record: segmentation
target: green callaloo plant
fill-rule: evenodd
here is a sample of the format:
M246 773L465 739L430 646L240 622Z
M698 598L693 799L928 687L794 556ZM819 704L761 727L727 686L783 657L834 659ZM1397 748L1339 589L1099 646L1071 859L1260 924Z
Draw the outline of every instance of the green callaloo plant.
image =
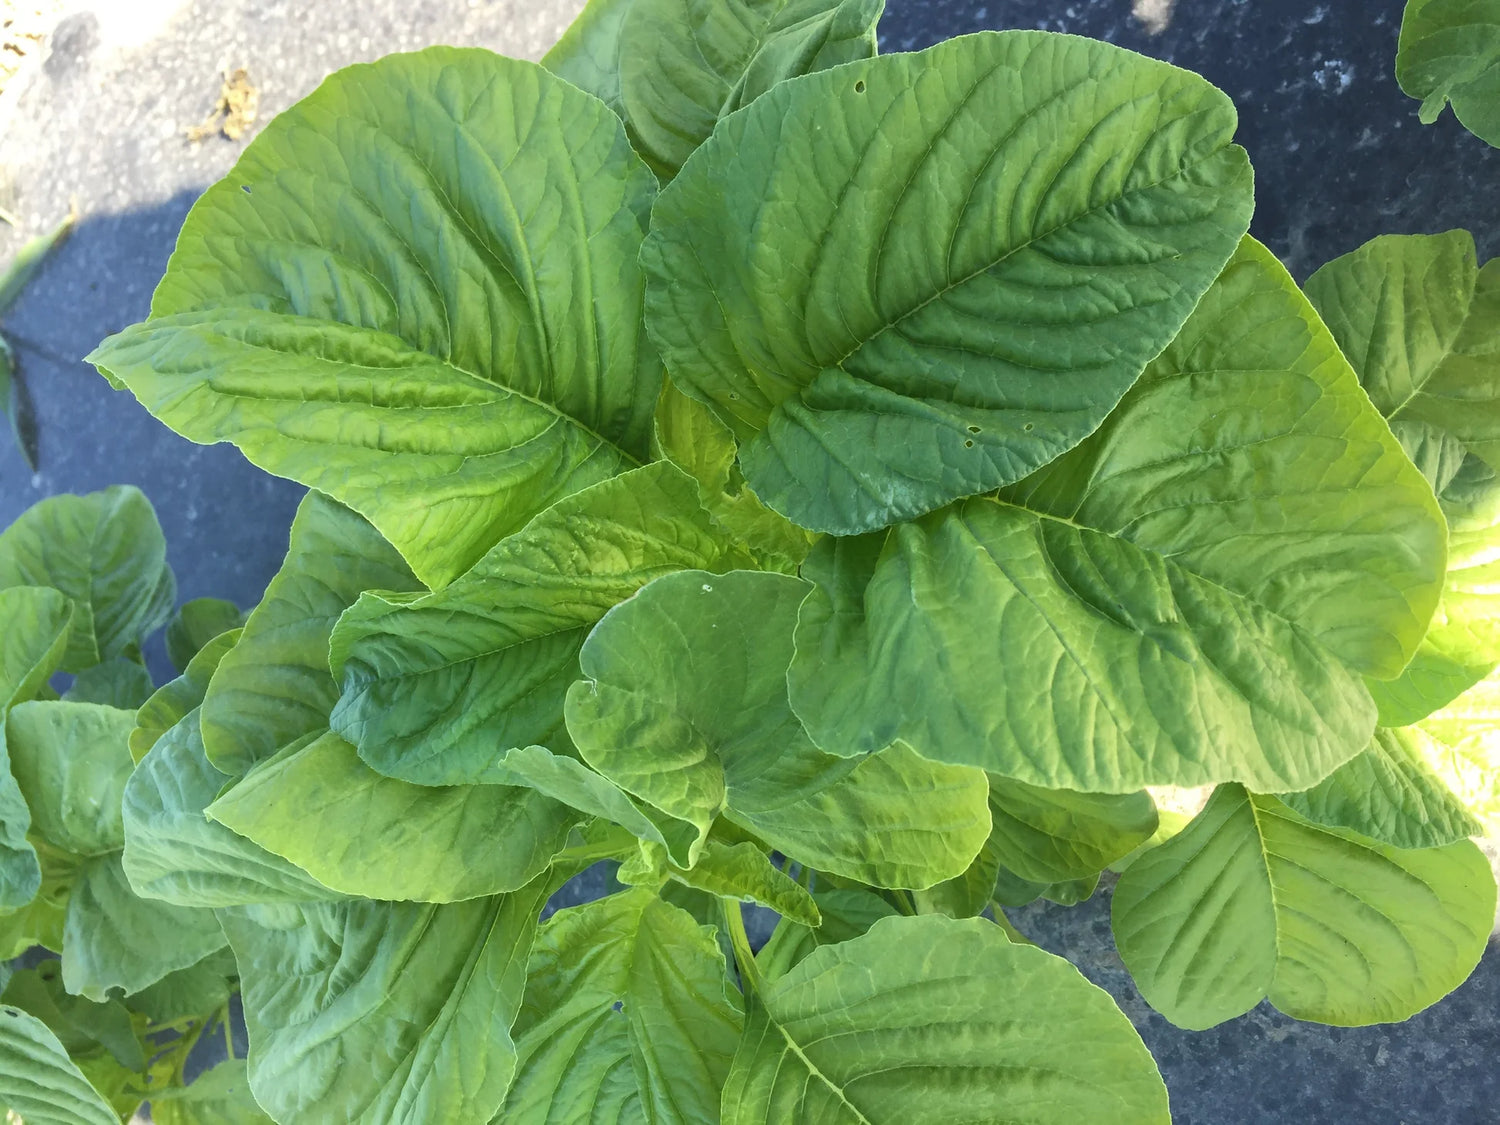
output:
M1495 0L1408 0L1403 17L1395 69L1399 84L1408 95L1421 101L1420 119L1425 125L1434 123L1449 103L1458 119L1468 130L1492 146L1500 147L1500 4Z
M1181 1027L1208 1028L1267 1000L1291 1015L1345 1026L1403 1019L1451 992L1479 961L1494 916L1495 883L1473 837L1495 818L1493 550L1500 344L1491 276L1462 234L1379 242L1324 267L1304 291L1249 234L1253 178L1228 97L1197 76L1102 43L1029 31L964 36L914 54L875 55L876 3L595 0L541 65L442 47L346 69L269 125L189 215L148 319L101 343L91 360L188 439L234 442L254 464L309 486L265 599L136 713L122 794L122 892L215 919L241 980L253 1098L276 1122L483 1123L1167 1122L1167 1092L1139 1036L1106 994L1016 932L1004 909L1038 899L1077 903L1113 868L1118 949L1147 1000ZM602 862L609 894L543 916L556 893ZM1158 814L1153 792L1207 785L1214 794L1192 819ZM779 919L758 950L744 921L747 902Z
M86 496L58 496L34 505L0 536L0 777L0 959L0 1102L28 1123L103 1125L129 1118L146 1098L161 1124L265 1120L249 1094L243 1057L235 1058L230 1001L239 988L236 964L213 911L135 894L124 858L123 794L135 766L133 753L157 737L137 724L172 708L226 642L196 624L229 604L202 598L172 610L176 587L155 513L138 489L117 487ZM141 657L141 641L164 624L183 676L157 691ZM223 1034L226 1058L188 1086L189 1055L204 1037ZM72 676L61 696L52 685L57 672Z

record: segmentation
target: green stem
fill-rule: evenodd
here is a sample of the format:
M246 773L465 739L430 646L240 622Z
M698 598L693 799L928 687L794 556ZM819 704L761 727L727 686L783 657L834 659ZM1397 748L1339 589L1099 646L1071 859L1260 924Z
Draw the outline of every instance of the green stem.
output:
M990 905L994 918L995 923L1005 932L1012 942L1019 944L1036 945L1033 941L1024 935L1010 920L1004 912L1000 903L992 899Z
M914 900L908 890L893 889L889 892L895 899L897 908L907 916L914 916L918 913Z
M744 924L742 911L738 901L722 898L719 902L734 953L742 984L747 993L761 993L764 988L764 981L752 950Z
M204 1019L196 1024L192 1030L184 1035L174 1067L174 1085L185 1085L185 1067L188 1058L211 1021L210 1019Z
M231 1019L231 1009L227 1000L219 1012L219 1018L221 1022L226 1047L227 1057L232 1060L236 1057L235 1052Z

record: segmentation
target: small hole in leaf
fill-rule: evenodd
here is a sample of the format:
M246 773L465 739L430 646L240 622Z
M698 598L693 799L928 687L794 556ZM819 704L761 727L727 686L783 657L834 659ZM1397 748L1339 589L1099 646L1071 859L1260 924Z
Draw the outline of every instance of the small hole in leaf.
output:
M854 86L854 90L856 94L861 94L865 92L866 86L865 82L862 80L857 80Z
M1024 425L1024 432L1031 432L1034 428L1034 424L1029 422Z
M251 194L252 192L250 185L246 184L241 184L241 190L247 194Z
M971 425L967 427L968 431L972 434L978 434L981 432L981 428L976 425Z
M738 393L732 391L728 393L728 398L732 401L738 401L740 397Z
M612 1010L619 1012L623 1010L623 1003L620 1001L616 1001L612 1006Z
M973 448L975 443L971 440L966 440L964 444L966 448Z

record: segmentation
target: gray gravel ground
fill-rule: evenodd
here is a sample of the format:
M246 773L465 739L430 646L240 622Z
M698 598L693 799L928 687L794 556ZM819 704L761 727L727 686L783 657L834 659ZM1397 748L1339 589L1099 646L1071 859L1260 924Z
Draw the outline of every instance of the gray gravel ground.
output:
M537 58L570 20L580 0L275 0L82 0L56 31L49 60L0 99L0 201L24 220L20 231L0 229L0 261L77 202L84 218L4 324L19 352L37 409L43 468L33 476L7 442L0 442L0 527L42 496L130 481L146 489L161 514L184 597L214 594L252 605L279 561L300 488L252 469L231 447L194 447L157 425L128 395L114 392L79 359L99 338L143 316L183 216L198 192L227 170L244 144L218 138L191 145L183 137L212 107L223 69L246 65L258 89L262 123L340 65L432 43L480 44L514 56ZM1500 155L1461 131L1450 117L1425 130L1391 78L1400 0L1179 0L1164 31L1154 35L1131 13L1132 0L888 0L883 48L908 49L981 27L1038 26L1107 38L1201 71L1235 96L1259 179L1256 230L1299 276L1378 233L1470 227L1486 255L1500 251ZM1207 1034L1180 1033L1149 1011L1132 988L1109 939L1107 887L1080 908L1033 907L1016 914L1022 928L1112 992L1141 1029L1167 1077L1178 1125L1488 1125L1500 1122L1500 953L1494 944L1473 979L1440 1004L1401 1026L1346 1030L1296 1023L1264 1007Z

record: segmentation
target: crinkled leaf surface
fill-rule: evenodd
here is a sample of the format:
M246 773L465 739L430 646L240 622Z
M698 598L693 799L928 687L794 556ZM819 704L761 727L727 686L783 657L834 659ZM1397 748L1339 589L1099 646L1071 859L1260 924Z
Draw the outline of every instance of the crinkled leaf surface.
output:
M884 56L785 82L724 122L661 196L645 246L648 326L677 384L713 406L741 439L744 476L765 503L805 527L844 535L872 530L1019 479L1089 435L1177 330L1247 230L1252 180L1244 152L1229 142L1237 121L1230 101L1199 77L1100 42L1027 31L962 36L917 53Z
M672 864L663 847L646 845L619 869L615 877L624 884L657 887L667 877L717 897L760 904L805 925L815 927L820 924L820 915L811 894L782 870L774 866L765 852L753 842L730 843L709 838L692 867L685 868Z
M1250 794L1235 784L1220 787L1201 814L1179 835L1137 858L1121 877L1114 894L1111 916L1119 952L1144 997L1174 1024L1191 1029L1209 1028L1248 1011L1264 998L1292 1017L1340 1026L1400 1021L1434 1003L1466 979L1484 950L1495 914L1495 882L1483 854L1469 841L1423 850L1401 850L1343 830L1313 826L1274 798Z
M166 626L165 640L168 656L179 672L185 672L193 657L207 644L216 637L243 625L245 616L233 603L217 598L205 597L191 600L180 606Z
M339 615L367 589L414 591L421 588L396 552L364 518L316 492L310 492L300 505L291 529L287 556L260 603L250 615L240 639L215 672L203 702L203 738L211 763L236 776L304 734L325 729L339 690L329 669L329 638Z
M568 831L583 819L579 813L529 788L499 785L429 787L385 777L364 764L352 745L334 733L326 733L260 764L208 807L206 815L310 873L319 883L346 894L388 900L449 902L518 890L543 871L565 845Z
M541 928L529 965L525 1001L514 1030L520 1055L515 1083L498 1120L510 1125L645 1125L697 1125L718 1120L719 1096L741 1029L741 1000L728 981L724 957L711 930L643 887L557 913Z
M710 523L691 479L668 463L655 463L571 495L495 546L466 576L438 593L406 599L368 592L341 618L332 638L332 660L344 688L329 725L358 746L365 760L384 773L427 786L496 780L497 758L510 748L538 744L562 751L571 750L563 725L563 697L578 674L577 653L589 629L607 611L656 576L688 568L719 570L753 562Z
M843 874L904 886L926 886L960 873L976 855L989 830L985 779L976 771L934 767L901 748L855 762L814 749L786 701L786 675L797 608L809 587L798 579L773 573L684 571L657 579L603 617L581 649L584 676L567 694L567 726L585 761L629 793L698 829L700 841L721 813L792 858Z
M515 1070L516 1051L509 1032L520 1007L537 917L552 886L544 877L516 894L443 905L355 900L297 907L250 907L220 912L243 976L243 1002L250 1039L250 1081L257 1101L282 1125L429 1125L434 1122L488 1122L500 1108Z
M1396 58L1396 76L1405 93L1422 101L1419 117L1424 124L1433 124L1450 101L1461 124L1492 146L1500 148L1500 4L1493 0L1407 0Z
M1428 739L1420 739L1414 744L1427 755L1426 763L1471 814L1483 822L1488 835L1500 835L1500 675L1493 674L1418 725Z
M146 322L104 342L89 358L175 430L198 442L233 441L260 467L325 491L372 520L428 585L439 586L459 576L499 538L560 497L634 463L645 454L661 369L641 326L643 280L636 259L655 191L652 175L630 150L621 122L606 107L540 67L475 49L433 48L343 69L260 132L230 174L195 204Z
M819 746L838 754L871 751L899 737L930 758L974 765L1041 787L1123 793L1151 784L1197 785L1232 778L1277 791L1312 785L1369 744L1376 712L1358 674L1397 675L1423 637L1443 579L1446 537L1435 499L1368 400L1325 327L1270 252L1248 238L1184 328L1100 429L1077 448L993 500L979 497L881 535L819 544L802 570L818 586L802 608L790 681L792 705Z
M616 113L623 116L620 91L619 50L621 27L625 17L635 0L589 0L578 16L541 60L544 67L603 101Z
M1169 1121L1166 1089L1141 1039L1107 994L1089 983L1067 962L1032 946L1014 945L992 922L931 916L881 919L862 937L817 949L765 989L752 1007L722 1102L724 1125L776 1125L793 1120L833 1125L935 1125L955 1121L1018 1121L1063 1125L1083 1120L1164 1125ZM1045 1023L1051 1034L1035 1033Z
M126 784L123 797L124 869L136 894L184 906L226 907L253 904L299 902L341 897L295 865L206 816L206 809L232 779L207 761L196 709L192 711L155 742Z
M25 1119L28 1125L118 1125L119 1117L87 1081L52 1032L39 1019L11 1006L0 1007L0 1102Z
M1017 876L1030 881L1050 884L1093 876L1150 838L1157 828L1158 816L1152 799L1145 791L1124 795L1096 794L1041 788L991 774L989 781L989 800L993 824L991 842L1002 863Z
M128 737L135 724L134 713L112 707L86 703L36 700L17 705L7 716L7 741L12 771L30 808L33 829L53 846L79 856L103 855L122 848L121 797L133 766L128 749Z
M1482 828L1433 767L1444 751L1419 725L1396 728L1378 728L1369 748L1309 790L1281 795L1280 800L1299 815L1318 824L1344 828L1399 848L1416 849L1437 847L1482 834Z
M68 990L101 1002L114 987L133 994L160 980L169 973L192 966L225 945L226 939L212 910L180 906L136 895L127 879L119 852L86 861L68 901L62 956L63 979Z
M66 594L75 604L75 619L61 668L74 673L123 652L167 620L175 594L175 582L165 560L166 544L154 511L142 492L131 486L116 486L83 496L63 495L50 497L31 507L0 534L0 588L19 586L49 586Z

